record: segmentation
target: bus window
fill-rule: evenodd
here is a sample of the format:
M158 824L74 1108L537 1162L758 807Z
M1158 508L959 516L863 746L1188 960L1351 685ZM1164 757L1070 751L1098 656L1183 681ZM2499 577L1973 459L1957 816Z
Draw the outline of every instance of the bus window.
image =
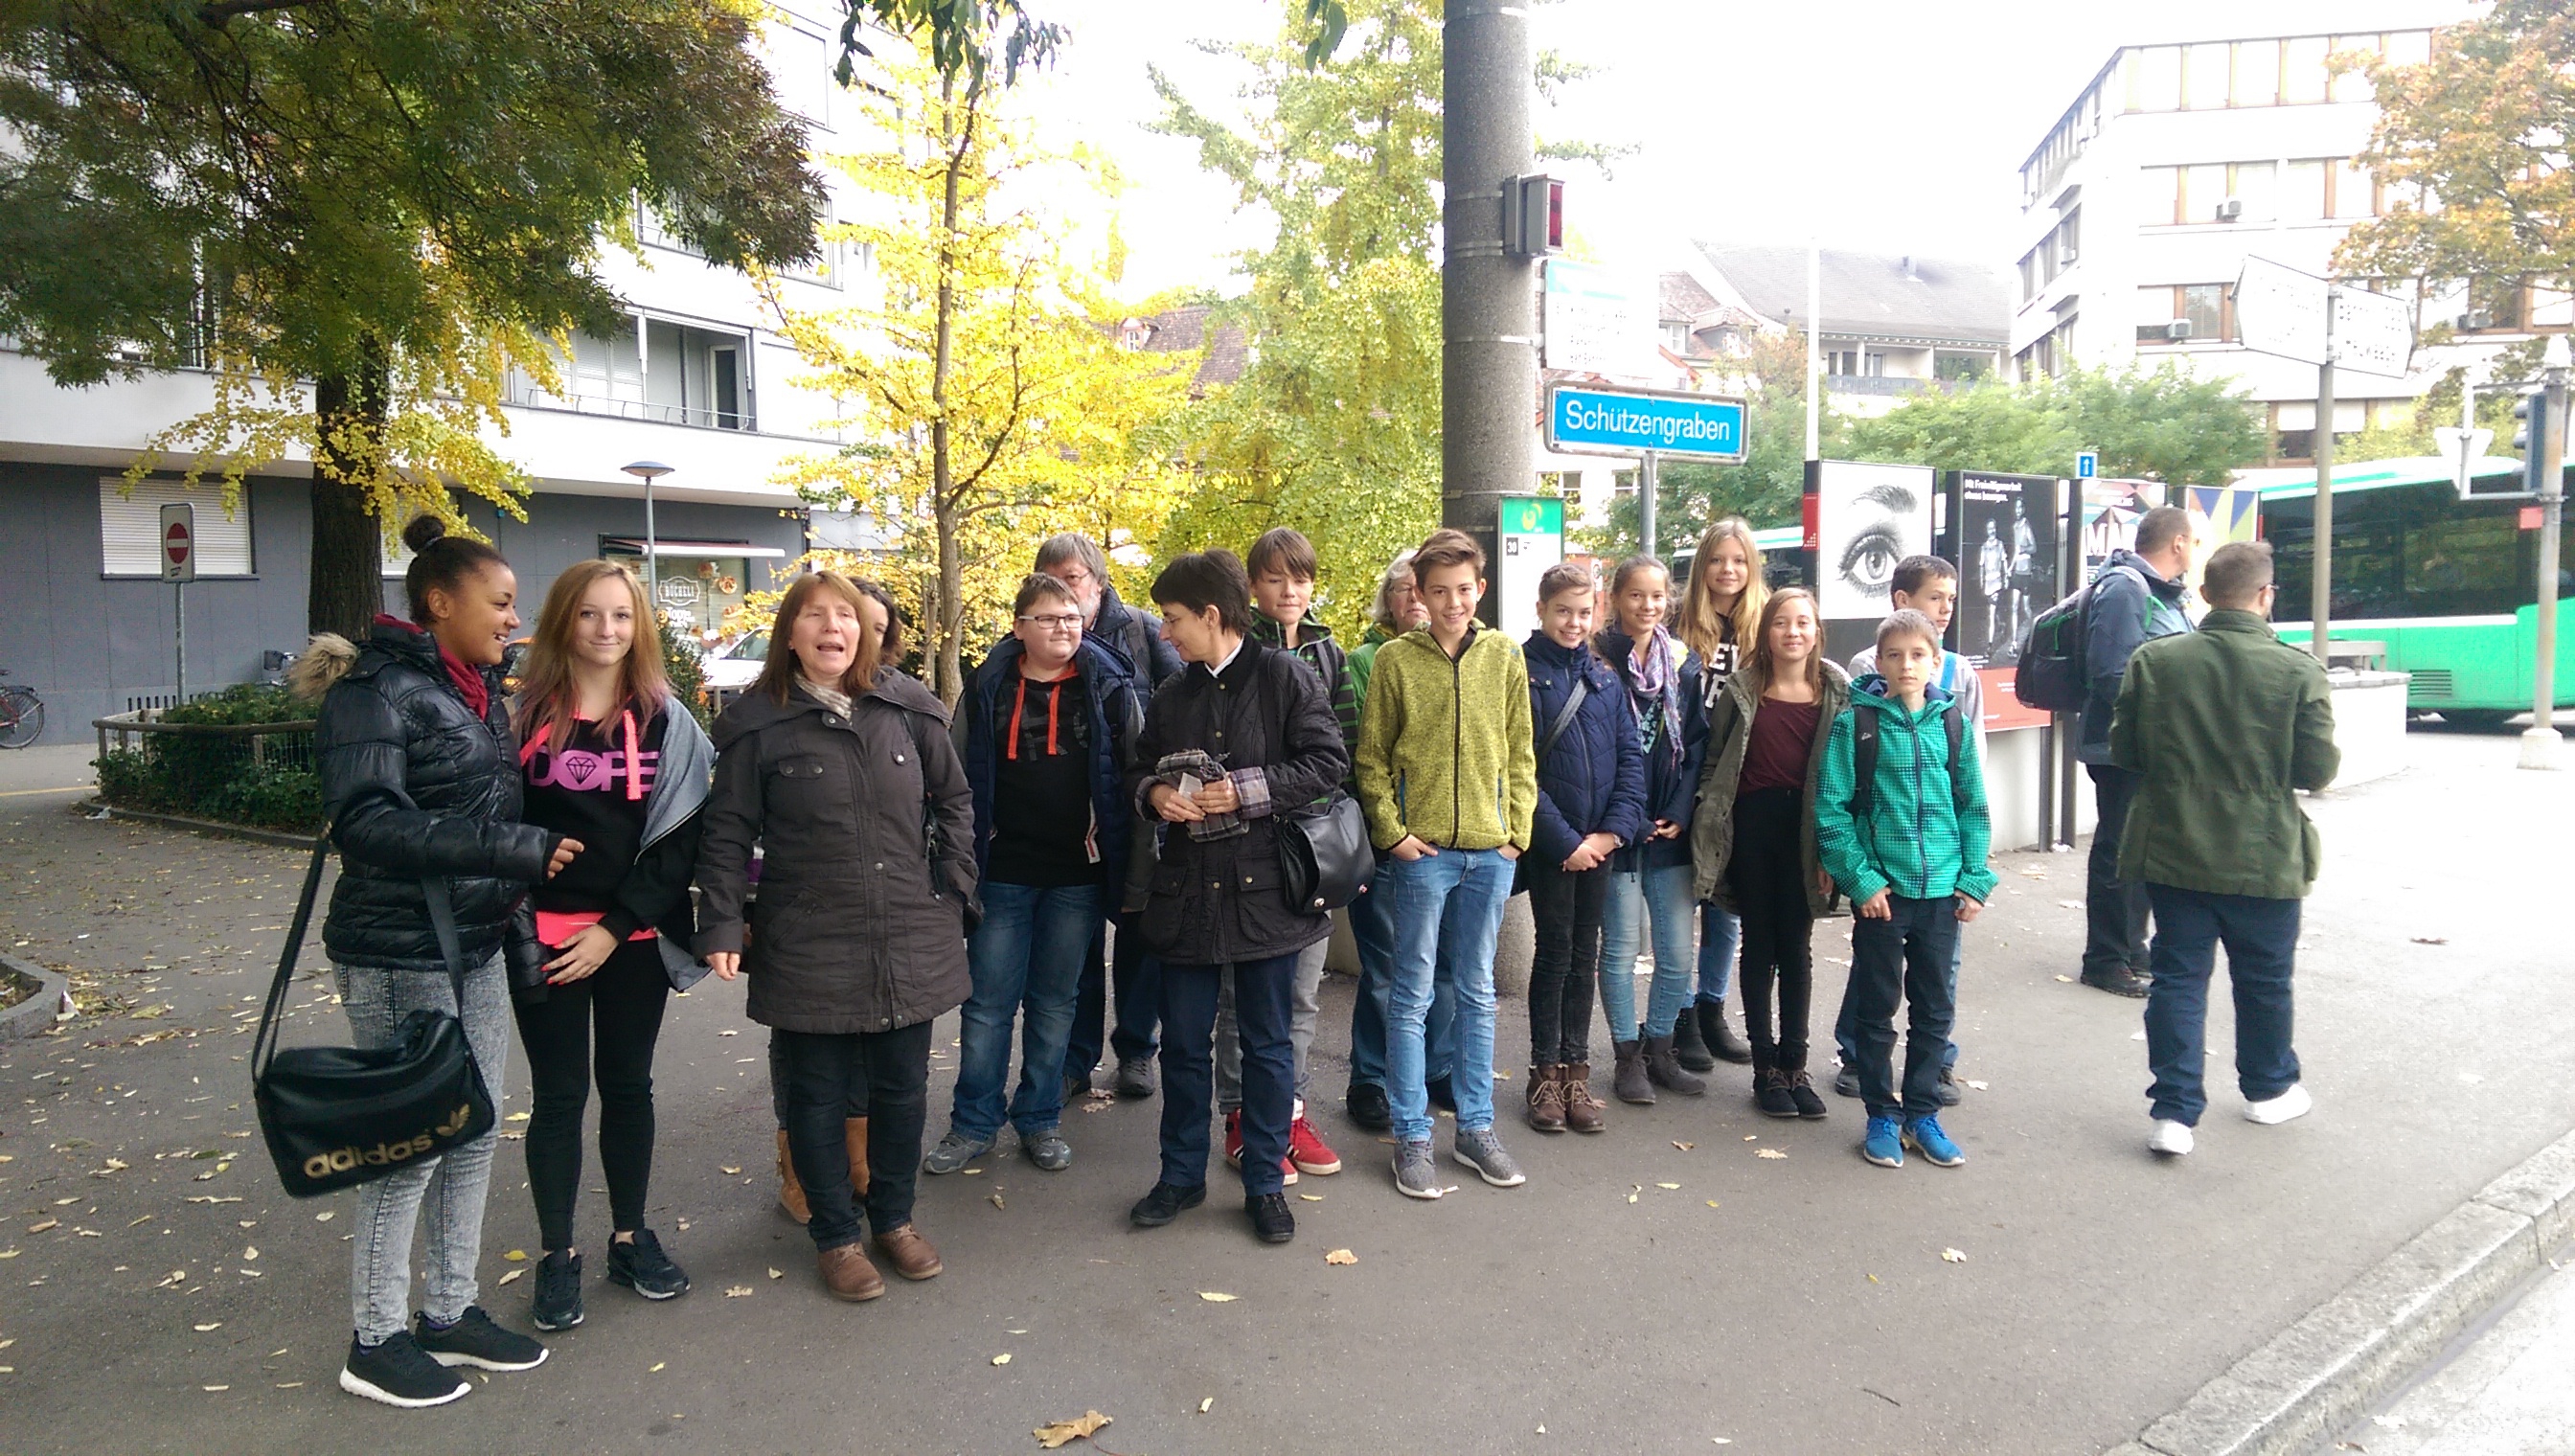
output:
M2464 505L2452 501L2447 519L2416 520L2405 542L2403 617L2495 616L2512 614L2532 594L2514 512L2509 507Z

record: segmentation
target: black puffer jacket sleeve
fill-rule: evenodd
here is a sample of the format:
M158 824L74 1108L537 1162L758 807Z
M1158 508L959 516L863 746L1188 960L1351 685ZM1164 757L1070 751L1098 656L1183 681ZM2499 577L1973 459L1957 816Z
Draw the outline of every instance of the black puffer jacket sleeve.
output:
M686 905L700 842L704 810L692 814L642 852L618 885L614 906L603 915L600 924L621 941L643 927L660 925Z
M407 807L408 734L393 703L361 684L345 684L331 691L317 726L318 774L335 844L349 859L389 873L419 876L467 876L536 882L542 880L559 835L523 822Z
M762 830L763 800L760 779L760 740L757 731L728 736L719 725L719 748L710 795L699 817L695 873L700 893L700 929L696 948L701 956L744 949L749 864Z

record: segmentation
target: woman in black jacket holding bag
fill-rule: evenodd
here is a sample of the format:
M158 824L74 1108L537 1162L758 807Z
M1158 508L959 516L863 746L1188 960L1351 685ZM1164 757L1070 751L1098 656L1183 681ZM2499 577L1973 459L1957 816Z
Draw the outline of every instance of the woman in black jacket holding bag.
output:
M326 818L342 859L323 934L357 1046L399 1046L405 1016L421 1009L456 1014L498 1113L506 1077L509 994L502 950L527 889L574 860L580 841L520 820L521 781L500 691L500 662L519 621L514 573L488 544L447 536L440 521L423 517L403 533L416 555L405 576L410 622L380 615L364 648L319 636L297 666L294 687L322 700L314 738ZM481 1228L496 1134L488 1134L359 1187L353 1236L354 1340L339 1382L346 1391L402 1408L446 1404L472 1388L451 1366L520 1371L544 1362L547 1351L537 1340L499 1328L474 1301ZM411 1239L425 1202L429 1213L425 1294L416 1326L407 1327ZM449 899L464 972L460 997L429 906L433 892Z
M655 1135L652 1065L668 996L706 974L692 950L695 926L689 889L713 756L707 735L667 682L658 630L642 582L624 565L597 559L571 567L550 589L525 665L515 714L528 821L582 840L586 851L532 896L536 952L514 978L514 1007L529 1060L535 1103L524 1146L545 1254L536 1272L532 1320L543 1331L582 1324L581 1257L572 1231L581 1175L584 1111L595 1075L600 1097L600 1161L614 1217L607 1278L655 1301L686 1293L691 1283L644 1221Z
M1319 679L1295 655L1252 641L1250 583L1239 559L1220 550L1177 558L1151 589L1164 614L1163 634L1190 666L1156 692L1137 750L1136 804L1162 825L1160 852L1141 922L1147 948L1161 960L1164 1093L1161 1176L1130 1213L1137 1226L1162 1226L1205 1199L1210 1142L1214 1023L1221 971L1232 968L1243 1059L1243 1178L1253 1230L1267 1243L1291 1240L1294 1226L1282 1189L1294 1101L1290 1003L1297 952L1330 933L1330 917L1290 902L1282 886L1278 817L1337 788L1349 771L1348 751Z
M749 1015L772 1028L784 1065L789 1148L806 1196L822 1281L835 1298L873 1300L886 1288L861 1243L863 1220L850 1176L847 1117L854 1099L869 1107L864 1225L900 1275L919 1281L943 1272L941 1256L914 1225L933 1019L962 1004L972 987L964 938L976 911L973 800L941 703L920 684L890 666L902 651L899 629L882 590L826 572L799 578L783 599L761 680L716 723L717 764L700 843L701 946L717 976L750 975ZM757 906L746 915L749 860L755 842L765 850Z

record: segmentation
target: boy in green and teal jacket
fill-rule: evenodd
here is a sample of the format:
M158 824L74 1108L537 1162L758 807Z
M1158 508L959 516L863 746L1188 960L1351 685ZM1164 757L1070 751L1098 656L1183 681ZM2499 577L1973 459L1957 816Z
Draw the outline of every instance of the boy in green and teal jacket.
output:
M1854 907L1852 959L1846 993L1857 1026L1858 1071L1869 1122L1861 1153L1872 1163L1896 1168L1909 1146L1939 1166L1955 1166L1965 1158L1937 1121L1939 1068L1955 1015L1949 968L1959 924L1975 917L1997 882L1987 862L1991 830L1972 728L1957 719L1956 703L1932 683L1939 659L1938 632L1923 615L1900 610L1878 629L1877 673L1852 684L1851 703L1831 726L1818 773L1815 813L1817 858ZM1901 1094L1893 1077L1894 1015L1900 1003L1910 1008ZM1859 783L1860 758L1874 758L1867 785Z

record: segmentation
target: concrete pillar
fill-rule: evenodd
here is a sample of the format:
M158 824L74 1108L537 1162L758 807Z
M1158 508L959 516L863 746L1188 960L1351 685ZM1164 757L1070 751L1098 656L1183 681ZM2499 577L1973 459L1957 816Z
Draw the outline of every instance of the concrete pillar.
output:
M1532 490L1536 399L1535 260L1507 256L1501 245L1501 181L1534 171L1530 107L1533 67L1523 0L1449 0L1443 27L1443 185L1442 524L1474 535L1490 557L1497 549L1498 499Z

